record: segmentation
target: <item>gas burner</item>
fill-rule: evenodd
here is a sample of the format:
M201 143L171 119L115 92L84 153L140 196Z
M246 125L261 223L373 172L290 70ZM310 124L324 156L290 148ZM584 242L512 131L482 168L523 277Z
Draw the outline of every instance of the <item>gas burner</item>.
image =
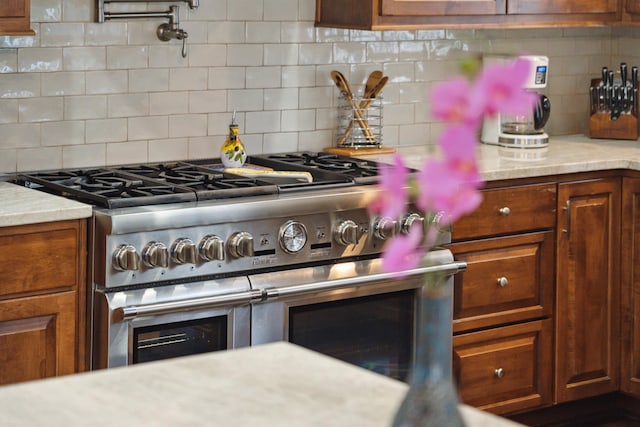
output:
M142 177L113 170L99 169L92 169L84 170L80 169L22 175L17 179L27 187L37 188L85 202L109 208L125 207L190 201L196 201L195 193L186 188L158 181L149 180Z
M201 167L187 163L178 162L176 163L168 163L133 165L121 166L118 170L187 188L195 192L198 200L207 200L276 193L278 188L273 184L259 180L226 173L222 171Z

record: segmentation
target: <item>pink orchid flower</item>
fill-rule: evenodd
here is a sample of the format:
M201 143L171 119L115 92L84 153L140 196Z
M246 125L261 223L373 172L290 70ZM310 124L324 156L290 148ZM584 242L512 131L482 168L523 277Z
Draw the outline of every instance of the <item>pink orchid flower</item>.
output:
M389 218L398 218L404 211L409 198L407 182L409 171L404 162L401 156L395 153L393 164L382 164L380 168L380 176L379 181L380 191L376 199L369 205L369 209L372 213L376 213Z
M471 89L470 82L462 77L458 77L447 81L438 83L433 85L431 93L432 116L437 119L449 122L457 122L466 123L474 127L478 121L478 117L470 115L469 96Z
M420 262L422 251L419 244L422 242L422 235L423 231L421 226L415 224L410 229L408 234L404 235L398 235L385 246L383 253L382 270L388 272L401 272L409 270L416 267Z

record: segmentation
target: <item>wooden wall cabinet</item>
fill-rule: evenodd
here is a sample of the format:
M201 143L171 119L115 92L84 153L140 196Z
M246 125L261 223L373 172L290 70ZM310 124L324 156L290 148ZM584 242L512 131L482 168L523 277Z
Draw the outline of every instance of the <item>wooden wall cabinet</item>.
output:
M34 31L30 27L30 0L2 0L0 3L0 35L35 35Z
M620 259L620 178L604 178L572 182L558 183L558 205L556 307L555 328L556 336L555 367L556 401L562 402L584 398L618 390L619 384L619 356L620 318L619 314L620 288L618 263Z
M473 213L454 224L450 248L456 259L467 262L467 270L454 278L453 370L463 402L497 414L505 414L551 404L553 399L552 388L553 324L554 253L556 214L556 183L543 183L485 190L482 205Z
M85 350L86 315L85 302L86 226L85 220L70 220L51 223L0 228L0 385L32 380L73 373L84 370Z
M545 27L563 25L599 25L620 22L622 13L618 0L482 0L475 1L453 0L316 0L316 26L375 30L396 29L440 28L519 28L523 26L536 27Z
M623 177L622 223L621 245L622 249L621 282L621 312L622 316L621 345L621 390L636 397L640 398L640 176Z

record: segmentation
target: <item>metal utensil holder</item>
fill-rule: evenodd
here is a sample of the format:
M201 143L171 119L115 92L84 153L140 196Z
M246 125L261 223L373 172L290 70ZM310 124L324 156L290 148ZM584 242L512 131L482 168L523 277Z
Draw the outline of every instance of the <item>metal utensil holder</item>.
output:
M348 98L340 94L338 101L338 123L336 141L338 147L353 148L380 147L382 143L383 102L382 95L372 99L357 97Z

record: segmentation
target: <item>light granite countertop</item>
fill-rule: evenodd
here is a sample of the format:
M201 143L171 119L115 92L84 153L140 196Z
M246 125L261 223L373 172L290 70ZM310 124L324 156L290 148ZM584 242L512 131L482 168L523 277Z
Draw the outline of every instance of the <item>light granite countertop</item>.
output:
M92 213L92 206L39 191L30 189L6 182L0 182L0 227L73 219L77 219L90 217Z
M166 427L187 426L316 426L320 427L389 426L395 412L407 389L406 384L289 343L281 342L230 351L217 352L147 363L124 368L117 368L0 387L0 424L5 427L30 426L66 427L85 426L99 427L121 425ZM505 419L461 404L461 412L468 427L514 427L520 425Z

